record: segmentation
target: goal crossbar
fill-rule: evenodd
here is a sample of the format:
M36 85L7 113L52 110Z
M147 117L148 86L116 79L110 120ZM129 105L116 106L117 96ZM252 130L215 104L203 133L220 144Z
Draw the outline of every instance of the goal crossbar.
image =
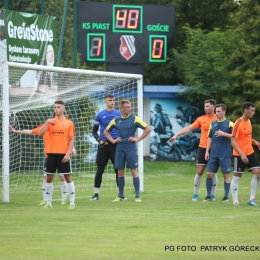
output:
M2 202L10 202L10 158L14 152L10 153L13 144L10 140L10 134L9 129L10 119L19 127L25 123L18 122L17 114L29 110L28 117L34 117L35 110L39 113L46 108L45 115L50 109L56 99L61 99L72 104L70 109L77 111L70 114L72 119L77 121L80 128L80 133L85 131L85 129L90 127L91 120L94 120L92 112L97 110L96 104L102 101L106 93L112 92L117 97L117 101L125 99L133 100L136 104L133 111L139 118L143 119L143 86L142 75L98 71L52 67L40 65L25 64L5 61L1 65L0 73L1 97L1 102L0 111L2 115L2 127L1 131L2 147ZM138 158L138 171L140 179L140 191L144 191L143 176L143 143L142 141L137 144ZM90 102L92 105L87 125L83 125L80 120L82 111L76 109L79 105L88 106ZM36 84L30 94L27 82L35 78ZM32 121L35 125L40 119L36 118ZM141 135L142 130L138 129L137 135ZM80 140L84 138L79 135ZM18 160L16 155L14 160ZM83 167L87 167L86 162ZM46 84L45 79L48 79ZM86 108L86 114L88 113ZM32 127L36 126L32 124Z

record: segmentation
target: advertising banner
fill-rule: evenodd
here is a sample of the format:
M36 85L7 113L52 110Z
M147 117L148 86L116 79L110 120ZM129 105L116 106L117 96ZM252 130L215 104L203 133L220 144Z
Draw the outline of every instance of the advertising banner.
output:
M55 66L57 59L56 28L56 18L51 16L47 16L27 13L16 12L8 10L4 10L4 16L5 32L6 42L7 60L13 62L17 62L33 64L37 63L38 64L50 66Z

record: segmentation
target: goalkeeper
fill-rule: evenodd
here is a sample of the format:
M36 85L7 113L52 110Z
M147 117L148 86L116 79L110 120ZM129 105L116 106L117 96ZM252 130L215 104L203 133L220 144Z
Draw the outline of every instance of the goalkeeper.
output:
M96 115L92 131L93 136L97 140L99 145L98 147L97 156L96 160L97 168L94 181L94 194L90 200L98 200L99 198L100 189L102 181L102 176L104 172L106 166L109 160L110 159L114 166L115 158L116 144L110 143L104 135L104 131L108 125L110 121L116 117L121 116L121 113L115 109L115 98L113 94L108 94L105 96L105 100L106 108L101 111ZM112 137L115 139L118 137L116 132L114 129L111 133ZM115 168L117 187L118 185L118 173ZM98 132L100 126L100 136Z

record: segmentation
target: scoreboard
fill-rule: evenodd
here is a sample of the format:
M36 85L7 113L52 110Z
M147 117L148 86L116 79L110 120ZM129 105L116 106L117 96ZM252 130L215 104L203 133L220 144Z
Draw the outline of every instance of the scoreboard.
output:
M170 5L165 6L157 5L128 5L107 3L87 2L78 2L78 49L81 53L81 61L105 62L114 63L145 64L143 63L162 63L167 61L168 49L173 48L174 40L174 7Z

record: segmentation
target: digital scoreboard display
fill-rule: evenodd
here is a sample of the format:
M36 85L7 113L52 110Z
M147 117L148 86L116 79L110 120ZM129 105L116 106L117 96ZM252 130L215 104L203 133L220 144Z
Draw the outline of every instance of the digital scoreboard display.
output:
M142 64L147 63L162 63L167 61L168 50L173 48L174 40L174 7L170 5L165 6L157 5L124 5L107 3L85 2L78 2L78 49L81 53L81 61L105 62L116 63Z

